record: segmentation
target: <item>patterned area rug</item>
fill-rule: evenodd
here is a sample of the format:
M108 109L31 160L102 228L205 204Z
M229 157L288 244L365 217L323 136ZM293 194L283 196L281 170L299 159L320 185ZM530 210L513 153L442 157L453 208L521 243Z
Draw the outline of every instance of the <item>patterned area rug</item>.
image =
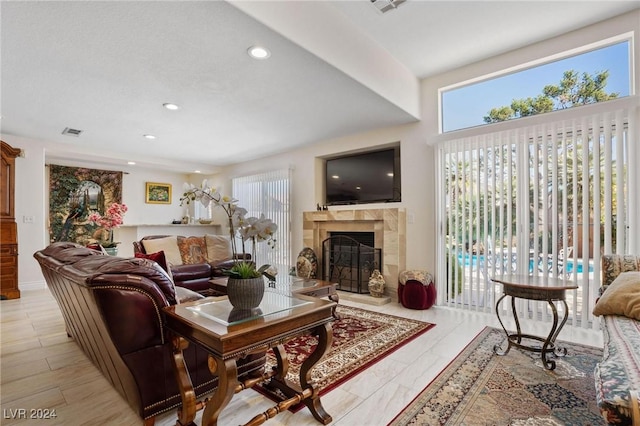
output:
M408 405L390 424L394 426L403 425L577 425L581 426L605 424L596 405L595 388L593 374L596 363L602 359L602 349L575 344L561 343L568 351L567 357L556 359L556 370L550 371L543 369L540 354L512 348L506 356L498 356L493 353L494 344L506 344L506 338L503 331L493 328L485 328L454 360L451 364Z
M385 357L433 327L433 324L342 305L336 307L340 318L332 323L333 337L332 347L325 357L312 369L312 379L322 395ZM301 364L317 345L317 338L309 336L301 336L286 343L285 346L290 364L287 379L299 386L299 373ZM284 399L280 392L269 388L268 383L264 386L258 385L252 388L276 401ZM276 364L275 357L270 350L267 354L267 370ZM300 405L290 410L296 411L305 406Z

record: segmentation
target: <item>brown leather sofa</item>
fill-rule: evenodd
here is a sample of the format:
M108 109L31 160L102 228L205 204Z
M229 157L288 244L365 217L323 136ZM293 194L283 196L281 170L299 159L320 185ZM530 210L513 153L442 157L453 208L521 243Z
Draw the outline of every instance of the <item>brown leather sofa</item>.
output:
M187 288L194 291L208 295L212 293L209 282L212 278L224 276L224 269L230 269L233 265L233 260L224 260L219 262L208 262L192 264L171 265L171 271L175 285ZM148 240L157 239L169 237L169 235L150 235L142 238L141 240L133 242L134 253L148 254L145 249L143 241ZM251 260L251 255L249 254L238 255L238 259Z
M167 273L156 263L147 259L113 257L71 242L57 242L33 254L41 267L45 279L63 314L67 332L112 385L147 424L153 424L156 415L180 406L181 400L173 370L172 343L164 325L163 307L175 304L180 300L203 297L184 288L175 287ZM208 354L193 344L184 351L187 366L198 397L214 390L218 379L209 371L207 363ZM243 377L261 374L265 363L265 354L249 355L239 363L238 370Z

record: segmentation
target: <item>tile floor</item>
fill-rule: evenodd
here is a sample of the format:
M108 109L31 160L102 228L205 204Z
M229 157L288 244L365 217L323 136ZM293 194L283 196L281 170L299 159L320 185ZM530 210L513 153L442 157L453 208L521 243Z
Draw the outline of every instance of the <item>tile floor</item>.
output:
M2 417L0 421L3 425L53 424L68 425L96 424L105 425L138 425L142 422L85 356L74 342L66 336L63 320L57 305L47 289L23 291L21 299L0 301L1 350L0 355L0 386ZM343 299L341 303L434 323L434 328L322 397L323 406L333 417L332 426L385 425L423 389L476 335L485 326L500 326L493 314L466 312L440 307L421 311L409 310L394 302L380 306L371 306ZM219 418L218 425L235 425L245 423L255 415L271 407L275 404L251 389L235 396ZM565 327L560 336L561 340L571 341L602 347L602 334L598 331ZM296 414L285 412L268 421L268 425L319 425L304 408ZM15 419L16 409L55 409L57 418L46 421ZM175 424L175 411L157 417L156 424L162 426ZM540 323L528 328L523 324L525 331L534 334L546 334L547 330ZM200 423L200 413L195 420Z

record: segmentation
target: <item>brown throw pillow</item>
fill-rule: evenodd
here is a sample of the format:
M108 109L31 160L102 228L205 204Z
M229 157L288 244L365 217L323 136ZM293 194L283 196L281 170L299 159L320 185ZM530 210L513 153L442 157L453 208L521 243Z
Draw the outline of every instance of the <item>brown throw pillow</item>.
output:
M179 249L183 264L198 264L207 263L207 250L204 237L183 237L179 236L177 239Z
M604 292L597 302L592 313L597 316L602 315L616 315L625 316L633 319L640 320L640 272L624 272L619 275Z

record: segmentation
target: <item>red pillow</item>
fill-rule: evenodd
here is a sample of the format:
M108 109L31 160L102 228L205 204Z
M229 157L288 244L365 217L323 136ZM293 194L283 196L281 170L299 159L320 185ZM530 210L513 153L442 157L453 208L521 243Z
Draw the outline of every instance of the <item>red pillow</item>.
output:
M165 270L170 277L172 277L165 255L164 251L159 251L159 252L148 254L138 252L134 253L136 258L143 258L148 259L154 261Z

